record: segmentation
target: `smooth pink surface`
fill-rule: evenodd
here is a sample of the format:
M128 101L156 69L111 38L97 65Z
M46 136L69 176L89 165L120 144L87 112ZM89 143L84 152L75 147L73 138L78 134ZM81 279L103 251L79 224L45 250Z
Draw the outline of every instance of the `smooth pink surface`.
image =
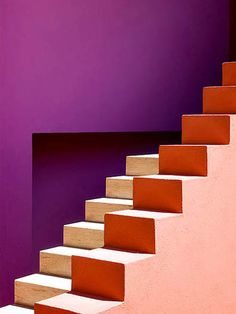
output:
M207 179L197 179L186 182L183 192L183 217L177 221L176 219L162 220L157 227L158 251L155 262L144 264L128 273L126 277L126 303L119 308L111 310L105 313L146 313L151 314L164 313L173 314L180 313L187 314L192 313L213 314L232 314L236 312L236 246L235 242L236 216L235 206L236 202L235 188L236 184L236 170L235 166L236 154L236 147L234 143L229 146L221 146L210 160L211 166L214 170ZM231 131L234 137L236 126L234 122Z

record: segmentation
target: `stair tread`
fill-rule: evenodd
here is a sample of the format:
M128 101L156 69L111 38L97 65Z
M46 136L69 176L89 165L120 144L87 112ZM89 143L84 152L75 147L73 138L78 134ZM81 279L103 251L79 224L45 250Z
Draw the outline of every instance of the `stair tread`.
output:
M130 155L126 157L133 158L158 158L159 156L159 154L148 154L144 155Z
M61 277L57 277L48 275L40 274L31 274L33 275L26 276L15 280L16 282L30 284L43 286L57 289L70 290L71 290L71 279Z
M89 251L86 257L99 260L117 263L127 264L140 261L150 257L154 257L154 254L138 253L131 252L118 250L114 250L106 248L100 248Z
M128 205L132 206L133 205L133 201L128 199L109 198L98 198L94 199L88 200L86 202L100 203L111 204L115 204Z
M135 210L135 209L133 210L125 210L108 213L108 215L116 215L132 217L144 218L157 219L157 220L169 218L174 217L180 216L183 214L172 213L158 212L139 210Z
M107 177L107 179L112 180L123 180L132 181L134 177L135 176L127 176L123 175L125 176L117 176Z
M90 314L101 313L112 308L120 305L124 303L123 302L98 299L94 297L89 297L81 296L69 293L65 293L55 297L36 303L36 307L42 305L48 306L54 308L58 308L63 310L68 311L71 313L77 313Z
M91 229L95 230L99 230L103 231L104 229L104 224L102 223L90 222L84 221L79 222L70 224L64 225L64 227L76 228Z
M236 89L236 86L234 85L225 86L219 85L220 86L215 85L217 86L207 86L203 88L206 89Z
M204 179L204 177L200 176L191 176L175 175L166 175L159 174L155 175L141 176L135 179L154 179L171 180L177 180L184 181L191 180Z
M35 310L26 308L13 305L9 305L9 306L4 307L0 309L0 313L3 314L33 314Z
M52 254L68 256L77 255L81 255L88 252L88 250L86 249L77 248L62 246L57 246L59 247L54 247L49 249L43 250L40 252L43 253Z
M209 149L214 148L223 149L221 148L225 146L224 145L214 144L165 144L160 146L164 147L162 146L167 147L181 147L179 148L184 147L198 147L200 148L205 147Z
M226 61L222 63L224 64L222 65L229 64L235 64L236 66L236 61Z
M200 114L183 114L182 117L213 117L211 116L218 117L232 117L236 116L234 114L224 113L204 113Z

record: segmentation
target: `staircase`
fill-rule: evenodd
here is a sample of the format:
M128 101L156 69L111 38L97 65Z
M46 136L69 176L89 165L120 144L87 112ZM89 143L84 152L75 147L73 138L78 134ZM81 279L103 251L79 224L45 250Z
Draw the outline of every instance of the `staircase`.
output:
M236 63L224 63L223 68L223 86L203 88L203 115L184 115L182 119L182 145L170 145L160 146L159 155L128 156L126 162L126 176L106 178L106 197L85 201L86 221L64 226L64 246L54 248L40 252L40 273L15 280L15 305L0 309L0 313L33 313L33 306L36 314L57 314L74 313L93 314L97 313L168 314L232 314L236 312L236 146Z

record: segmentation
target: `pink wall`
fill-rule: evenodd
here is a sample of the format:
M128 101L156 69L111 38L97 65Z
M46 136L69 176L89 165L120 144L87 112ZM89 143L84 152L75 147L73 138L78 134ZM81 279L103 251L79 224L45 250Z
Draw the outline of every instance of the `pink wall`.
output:
M215 1L207 0L200 2L196 0L169 1L143 0L121 0L117 1L101 0L82 1L76 0L1 0L0 7L1 50L0 59L1 82L0 99L0 185L1 214L0 231L0 299L2 303L9 301L9 288L14 277L31 271L32 201L32 133L57 132L98 132L179 130L181 112L200 112L200 90L203 85L218 83L220 76L220 63L226 59L228 52L228 3L224 0Z

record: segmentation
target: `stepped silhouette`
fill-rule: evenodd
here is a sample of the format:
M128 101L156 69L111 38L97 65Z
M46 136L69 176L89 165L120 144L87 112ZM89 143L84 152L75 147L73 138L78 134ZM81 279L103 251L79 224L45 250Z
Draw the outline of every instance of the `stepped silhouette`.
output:
M191 115L184 115L182 119L182 145L160 145L159 155L128 156L126 162L126 176L106 178L106 197L86 201L86 221L64 226L64 246L42 251L40 255L40 273L17 279L15 283L15 305L2 308L0 313L18 313L55 314L76 313L93 314L97 313L188 314L225 314L236 313L236 147L236 62L223 63L223 85L216 87L205 87L203 94L203 114Z

